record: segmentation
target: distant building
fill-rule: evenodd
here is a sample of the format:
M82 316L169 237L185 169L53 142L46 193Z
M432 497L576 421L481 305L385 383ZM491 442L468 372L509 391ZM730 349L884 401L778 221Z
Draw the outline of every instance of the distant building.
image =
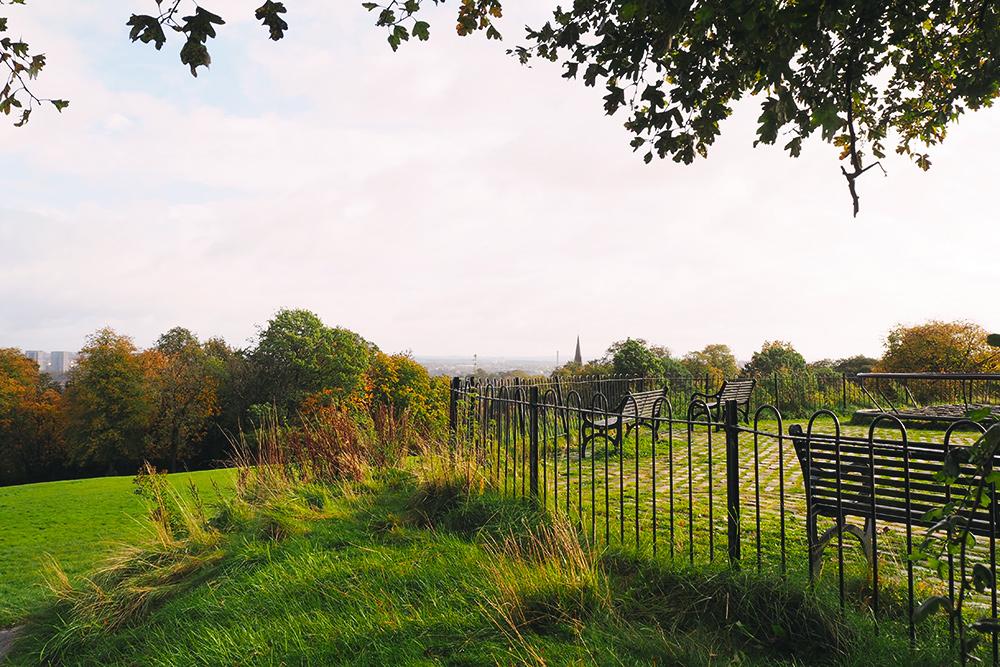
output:
M576 345L576 349L574 358L574 362L582 365L583 364L580 345L580 339L578 334Z
M40 372L48 372L49 360L49 356L47 352L38 350L26 350L24 354L38 364Z
M71 369L75 364L77 354L67 351L53 351L49 356L49 363L50 373L56 377L68 374Z

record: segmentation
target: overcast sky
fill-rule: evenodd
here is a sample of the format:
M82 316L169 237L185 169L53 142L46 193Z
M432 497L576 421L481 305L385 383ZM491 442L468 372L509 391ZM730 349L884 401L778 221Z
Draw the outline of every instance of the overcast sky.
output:
M796 160L774 147L752 149L758 101L748 99L727 122L708 160L689 167L659 160L647 166L630 148L622 117L604 116L599 91L562 79L556 64L523 67L503 52L520 40L523 25L545 19L549 0L509 0L502 23L505 43L453 36L455 3L425 10L432 25L432 41L405 43L395 55L359 0L287 0L289 32L277 43L252 19L255 3L213 0L202 5L227 19L210 47L214 62L195 79L177 58L181 42L173 33L162 51L128 41L127 17L156 9L153 0L30 0L26 6L3 6L11 31L49 59L34 92L72 102L62 114L40 107L23 129L0 117L0 347L78 350L99 327L110 326L145 348L175 325L243 348L279 308L310 308L329 325L347 326L391 353L569 358L579 334L585 359L597 357L614 341L636 336L669 347L676 356L722 342L745 360L767 340L789 340L808 360L882 354L884 336L895 324L966 318L1000 331L994 288L1000 281L995 153L1000 135L998 109L968 115L932 153L928 174L895 155L859 180L862 212L855 220L835 149L816 138Z

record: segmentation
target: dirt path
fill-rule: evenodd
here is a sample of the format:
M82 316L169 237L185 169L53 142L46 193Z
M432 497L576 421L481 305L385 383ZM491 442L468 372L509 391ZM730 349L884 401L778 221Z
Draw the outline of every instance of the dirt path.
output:
M0 663L3 663L6 655L20 632L20 628L16 628L4 629L0 629Z

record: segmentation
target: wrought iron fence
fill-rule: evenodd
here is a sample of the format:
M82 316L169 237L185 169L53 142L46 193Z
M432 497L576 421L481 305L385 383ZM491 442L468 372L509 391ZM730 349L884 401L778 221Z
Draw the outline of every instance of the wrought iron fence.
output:
M957 572L952 565L943 582L928 567L914 567L913 523L889 520L873 510L871 554L844 543L843 529L816 566L810 555L816 553L816 534L806 529L810 514L800 458L783 411L757 397L748 426L737 424L735 402L728 405L722 422L688 421L690 390L705 390L705 384L655 386L654 381L604 377L600 384L586 381L480 383L455 378L452 384L452 429L458 445L472 448L497 486L507 493L531 498L568 516L589 541L628 548L691 565L716 565L750 569L808 583L824 565L836 569L837 577L819 575L811 588L846 605L872 605L873 591L898 589L910 638L917 641L913 622L915 592L954 594ZM909 443L941 437L929 430L910 435L897 419L895 432L843 425L833 411L821 410L806 421L811 432L866 438L870 449L891 442L906 448ZM624 395L656 389L665 390L651 411L640 415L637 401L627 401L621 413L612 412ZM996 529L973 555L996 573ZM925 447L970 445L977 433L951 430L942 441ZM973 601L984 613L997 616L996 595ZM842 510L828 522L843 526L859 518ZM779 400L789 401L789 389L778 380L772 385ZM842 377L839 389L841 405L849 405L846 384ZM880 623L879 593L874 593L873 617ZM799 405L828 399L806 396ZM909 504L909 495L894 498L892 502ZM993 665L1000 664L994 639Z
M804 373L800 374L775 374L759 377L751 402L751 411L763 405L777 406L785 416L807 416L818 409L831 409L843 415L859 409L879 407L874 396L866 392L857 376L831 373ZM491 387L493 392L507 386L510 390L538 386L543 393L550 390L563 397L574 391L578 394L583 405L590 407L594 396L599 394L611 405L615 405L629 392L644 391L655 388L665 388L672 405L687 405L695 392L711 394L721 388L722 378L711 375L674 377L632 377L607 375L603 376L575 376L568 378L526 377L482 380L474 377L463 379L464 383L472 383L481 388Z
M1000 396L1000 374L990 373L864 373L857 375L857 383L876 409L894 412L909 408L919 408L932 404L952 404L967 407L989 405L996 405Z

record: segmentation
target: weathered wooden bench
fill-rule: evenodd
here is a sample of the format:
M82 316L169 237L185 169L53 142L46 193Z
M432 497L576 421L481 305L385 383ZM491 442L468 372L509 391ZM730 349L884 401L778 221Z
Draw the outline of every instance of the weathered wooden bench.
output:
M789 430L803 474L807 507L807 529L810 553L810 571L815 574L819 572L825 547L840 533L851 534L859 540L870 564L872 557L872 537L877 523L892 523L926 528L937 522L924 517L927 512L973 492L975 483L971 466L964 466L956 482L948 488L935 477L942 470L946 453L945 444L873 438L874 439L813 433L808 435L799 424L791 424ZM1000 529L1000 514L994 502L991 510L979 509L972 518L970 532L979 536L989 536ZM818 525L820 516L834 520L834 524L820 535ZM848 522L848 517L864 519L863 528Z
M719 390L713 394L697 392L692 395L688 413L688 421L694 421L696 417L704 414L714 421L718 422L722 420L722 413L725 403L730 400L737 401L737 413L742 415L744 423L749 423L749 402L756 383L756 379L734 379L732 380L725 380Z
M646 426L651 428L654 442L658 437L660 410L666 402L666 389L632 393L626 395L612 411L586 410L582 412L582 427L580 449L580 456L585 458L586 446L596 438L600 437L613 444L615 451L620 451L621 442L635 427Z

